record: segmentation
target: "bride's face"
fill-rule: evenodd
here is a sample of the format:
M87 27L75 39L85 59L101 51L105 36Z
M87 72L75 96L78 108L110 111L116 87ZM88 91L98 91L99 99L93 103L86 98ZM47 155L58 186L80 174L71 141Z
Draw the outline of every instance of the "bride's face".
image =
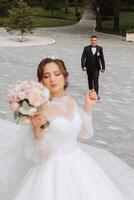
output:
M48 63L44 66L43 74L43 78L42 81L43 85L47 87L52 95L58 95L63 94L64 90L65 80L64 76L61 71L59 67L56 63L52 62Z

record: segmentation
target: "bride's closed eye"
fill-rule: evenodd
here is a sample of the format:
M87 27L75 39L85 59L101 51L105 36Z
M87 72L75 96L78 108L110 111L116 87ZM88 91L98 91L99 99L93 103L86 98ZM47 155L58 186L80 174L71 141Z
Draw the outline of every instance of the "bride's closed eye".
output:
M50 77L50 75L44 75L45 80L46 79Z
M58 76L62 73L59 72L55 72L54 75Z
M52 74L45 74L43 77L46 79L52 76L50 75ZM61 73L57 71L53 73L55 74L53 75L57 76L61 75Z

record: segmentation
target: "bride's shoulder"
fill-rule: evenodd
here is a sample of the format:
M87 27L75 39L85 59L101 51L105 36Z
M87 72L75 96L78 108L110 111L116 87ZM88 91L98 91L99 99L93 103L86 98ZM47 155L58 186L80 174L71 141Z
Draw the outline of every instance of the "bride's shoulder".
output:
M44 113L45 112L49 110L51 106L49 102L47 100L45 103L40 106L39 110Z
M71 96L66 97L68 98L68 103L72 105L73 106L78 106L76 101L75 98L74 98Z

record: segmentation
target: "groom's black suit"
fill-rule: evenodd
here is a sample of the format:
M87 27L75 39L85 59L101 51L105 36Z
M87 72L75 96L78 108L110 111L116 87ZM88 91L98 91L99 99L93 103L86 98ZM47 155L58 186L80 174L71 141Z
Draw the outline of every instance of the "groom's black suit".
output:
M85 47L84 48L81 59L81 64L82 68L86 67L87 71L88 81L89 89L94 89L96 92L98 96L99 85L98 81L99 77L99 71L101 70L105 70L105 63L103 53L103 48L97 45L94 47L90 45L89 45ZM96 51L94 55L91 48L96 48L95 51Z

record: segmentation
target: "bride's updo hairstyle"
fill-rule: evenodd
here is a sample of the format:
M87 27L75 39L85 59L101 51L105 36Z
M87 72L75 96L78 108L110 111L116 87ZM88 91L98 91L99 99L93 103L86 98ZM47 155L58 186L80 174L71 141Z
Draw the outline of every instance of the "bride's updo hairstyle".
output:
M64 89L66 89L68 85L67 79L69 74L67 70L63 60L59 59L46 58L42 60L38 66L37 73L38 81L41 82L43 78L43 74L44 70L46 64L53 62L58 66L65 79L65 82Z

